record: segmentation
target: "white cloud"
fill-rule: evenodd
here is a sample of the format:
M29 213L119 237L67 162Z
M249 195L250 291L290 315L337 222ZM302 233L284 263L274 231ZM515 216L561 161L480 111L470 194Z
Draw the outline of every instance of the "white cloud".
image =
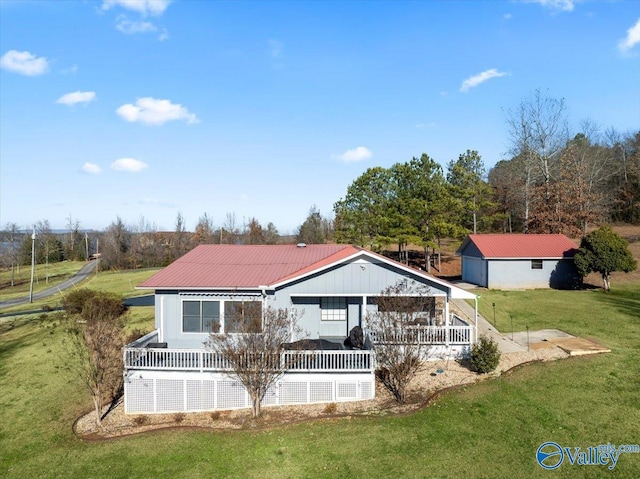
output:
M636 44L640 43L640 18L632 27L627 30L627 36L619 42L618 47L620 51L625 52L633 48Z
M278 59L282 58L284 51L284 44L278 40L271 39L270 38L268 42L269 46L269 52L270 56L274 59Z
M553 10L570 12L574 10L574 7L578 0L523 0L527 3L535 3L539 4L544 7Z
M334 158L336 158L346 162L356 162L364 160L372 157L372 152L367 148L363 146L359 146L354 149L350 149L339 155L334 155Z
M144 97L137 100L135 104L126 104L119 107L116 112L120 117L129 122L139 122L151 125L161 125L168 121L180 120L184 120L191 124L199 122L196 115L189 112L186 108L179 104L173 104L170 100L162 99L156 99L149 97Z
M150 22L142 21L135 21L129 20L125 18L121 18L116 25L116 29L125 34L131 35L141 33L146 33L158 31L156 27Z
M96 96L95 92L85 92L75 91L77 92L68 93L61 96L55 103L67 105L74 105L80 103L86 103L90 102L94 100Z
M70 68L64 69L61 70L60 73L65 74L76 74L78 71L78 66L74 64Z
M46 73L49 69L48 60L44 57L38 57L27 51L20 52L15 50L10 50L3 55L0 59L0 67L27 76L37 76Z
M85 162L81 169L84 173L91 174L95 174L93 175L99 174L103 171L102 170L98 165L87 162Z
M492 78L505 76L508 73L500 72L496 69L490 69L475 75L465 80L462 84L460 90L462 92L466 92L484 82Z
M131 158L122 158L115 161L111 164L111 169L118 171L135 172L139 172L143 170L149 166L142 161Z
M119 6L125 9L136 12L144 16L151 15L155 16L160 15L164 12L171 2L171 0L103 0L102 7L103 10L108 10L115 6Z

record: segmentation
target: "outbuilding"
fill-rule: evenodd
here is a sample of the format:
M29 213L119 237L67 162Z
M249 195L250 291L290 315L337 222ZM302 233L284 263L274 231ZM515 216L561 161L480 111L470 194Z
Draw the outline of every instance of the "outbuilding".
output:
M572 240L561 234L470 234L455 253L461 257L462 265L462 280L473 284L492 289L519 289L552 288L561 289L574 287L580 280L573 259L578 247Z

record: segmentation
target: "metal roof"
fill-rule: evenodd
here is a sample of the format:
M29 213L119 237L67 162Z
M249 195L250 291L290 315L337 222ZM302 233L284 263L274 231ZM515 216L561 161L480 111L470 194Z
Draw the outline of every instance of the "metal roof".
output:
M247 288L252 289L270 285L323 267L360 251L357 247L346 245L322 245L200 245L142 283L139 288L161 289L178 288Z
M385 263L425 279L429 282L439 285L454 298L476 299L475 295L443 280L362 248L350 245L306 245L302 247L294 245L200 245L139 285L139 289L179 289L184 292L190 290L209 290L240 289L253 290L265 288L276 288L291 281L302 278L338 264L343 261L353 259L362 255L373 261Z
M474 244L485 259L527 259L531 258L540 259L557 259L573 257L577 250L577 245L563 234L471 234L464 241L455 254L461 255L470 243Z

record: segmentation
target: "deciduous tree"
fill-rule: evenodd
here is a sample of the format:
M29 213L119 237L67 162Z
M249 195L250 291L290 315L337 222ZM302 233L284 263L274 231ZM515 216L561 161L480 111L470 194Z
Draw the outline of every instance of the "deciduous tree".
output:
M601 274L603 282L603 287L606 292L610 289L610 274L616 271L630 272L637 269L637 263L633 256L629 250L627 241L614 232L609 226L604 226L594 231L583 238L579 249L574 258L576 266L581 275L585 276L591 272L596 272Z
M432 298L427 297L424 288L416 284L407 282L401 282L387 288L376 298L377 312L370 314L367 319L367 325L374 337L374 348L376 356L377 371L376 376L400 404L406 400L407 388L410 382L422 368L424 360L429 353L430 345L426 338L420 336L420 329L416 327L418 316L430 310Z
M232 369L231 376L237 378L247 390L251 399L253 417L258 418L261 413L261 404L267 392L296 361L296 356L284 353L283 345L291 340L292 335L299 336L301 332L297 322L297 313L284 309L276 309L269 307L262 310L261 303L244 303L241 310L234 313L234 334L212 332L207 342L208 348L222 356ZM246 304L254 304L248 308Z
M76 290L66 296L63 302L65 313L64 327L65 335L66 366L78 376L92 397L94 405L96 423L100 426L103 416L103 406L115 398L119 392L122 384L122 348L124 344L124 316L127 310L120 297L114 294L84 290Z

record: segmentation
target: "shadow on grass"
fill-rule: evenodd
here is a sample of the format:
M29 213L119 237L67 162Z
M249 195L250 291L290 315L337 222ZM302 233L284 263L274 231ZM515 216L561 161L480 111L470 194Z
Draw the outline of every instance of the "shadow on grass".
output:
M638 291L624 290L610 290L612 291L599 293L598 300L616 309L622 313L634 318L640 318L640 294Z
M7 324L3 323L0 329L0 378L5 377L10 367L12 356L26 348L33 347L36 343L41 342L41 337L33 334L29 334L25 331L20 332L15 338L8 339L6 333L22 326L29 321L25 319L13 321Z

